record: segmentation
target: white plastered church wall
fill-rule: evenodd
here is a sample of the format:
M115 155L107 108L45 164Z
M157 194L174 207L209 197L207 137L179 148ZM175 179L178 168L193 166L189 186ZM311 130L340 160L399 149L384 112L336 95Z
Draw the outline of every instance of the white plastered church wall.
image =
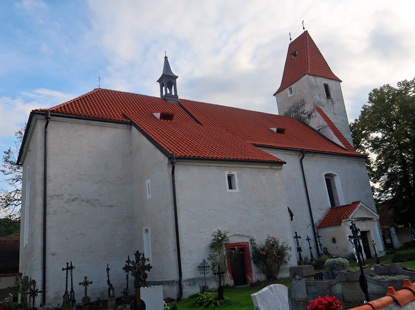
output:
M178 272L177 251L175 234L173 200L173 194L171 178L171 167L167 157L163 154L146 138L135 128L131 126L133 186L134 196L133 204L135 224L133 230L133 234L136 240L136 248L141 252L145 251L144 240L144 229L149 229L152 268L148 275L148 279L149 283L162 284L164 296L176 297L178 289Z
M273 235L289 245L293 246L290 223L283 190L283 181L281 167L277 165L191 161L177 161L177 198L180 229L180 236L183 249L182 256L183 265L187 267L183 272L184 279L190 283L201 276L196 267L203 259L207 259L212 233L219 229L227 231L231 242L249 242L250 237L254 237L257 242L264 242L268 235ZM238 183L238 191L233 192L227 191L226 171L231 171L236 174ZM288 267L296 264L295 254L291 253L290 263L281 270L281 276L288 275ZM186 290L186 295L197 293L199 285L193 286L187 285ZM252 262L254 282L263 278Z
M335 173L340 180L342 194L345 204L360 200L375 211L375 206L366 169L364 158L342 156L336 155L306 153L303 160L304 170L312 209L314 222L316 227L330 209L330 202L324 177L325 173ZM310 257L308 248L308 244L305 239L307 235L314 240L310 217L300 162L302 155L299 151L280 150L263 148L263 150L287 162L282 169L284 182L283 188L288 206L294 213L294 218L292 222L293 234L296 232L302 237L299 241L303 250L302 255ZM317 255L315 242L311 241L314 258Z
M76 268L73 273L75 296L80 300L85 289L77 284L87 276L93 283L87 291L91 299L105 298L107 294L106 273L106 263L109 263L111 280L117 292L125 287L125 274L122 270L126 257L130 252L133 243L131 213L132 190L130 185L131 181L130 135L129 126L72 119L52 117L48 127L48 157L47 234L47 253L46 304L52 306L62 303L62 298L65 287L65 273L61 269L71 260ZM30 224L31 229L37 227L34 233L38 236L32 258L24 257L22 265L28 265L26 275L33 278L41 285L42 256L42 201L36 203L36 216ZM24 165L32 161L32 157L38 160L37 168L43 170L43 136L44 122L42 119L36 127L38 139L36 140L37 148L31 150L27 153ZM31 190L33 197L43 197L43 185ZM39 176L33 173L32 185ZM43 177L37 182L42 185Z

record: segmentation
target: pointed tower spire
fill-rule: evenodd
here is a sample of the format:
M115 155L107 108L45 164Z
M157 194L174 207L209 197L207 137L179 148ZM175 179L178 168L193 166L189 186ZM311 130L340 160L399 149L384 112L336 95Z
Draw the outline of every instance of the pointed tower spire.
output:
M348 120L340 84L341 80L334 74L307 30L304 30L302 34L289 44L282 80L279 88L274 94L277 100L278 110L278 114L292 117L308 125L321 132L327 125L315 108L320 107L337 128L348 141L351 145L352 142Z
M306 29L300 36L290 43L287 54L281 85L275 93L275 95L287 88L304 76L308 74L309 75L318 76L334 80L341 82L341 80L333 73L317 46Z
M177 85L177 81L178 76L173 73L169 63L167 55L165 55L162 75L160 77L157 81L160 85L160 97L170 103L178 103Z

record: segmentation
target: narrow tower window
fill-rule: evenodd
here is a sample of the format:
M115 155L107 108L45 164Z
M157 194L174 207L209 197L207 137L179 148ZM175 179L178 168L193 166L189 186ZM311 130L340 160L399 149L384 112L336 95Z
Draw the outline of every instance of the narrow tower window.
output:
M291 85L288 89L288 96L292 96L293 94L293 88Z
M331 99L331 95L329 85L326 83L324 83L324 87L326 96L327 99Z
M335 182L335 175L330 174L326 174L325 177L325 181L328 194L330 202L331 207L339 206L339 200Z
M150 229L146 227L147 228L144 228L143 236L144 250L144 256L150 260L151 262L152 257L151 244L151 240Z

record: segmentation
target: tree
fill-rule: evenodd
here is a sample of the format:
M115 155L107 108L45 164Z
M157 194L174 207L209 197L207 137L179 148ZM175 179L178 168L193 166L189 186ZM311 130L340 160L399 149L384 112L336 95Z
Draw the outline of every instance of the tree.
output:
M2 218L4 219L0 219L0 237L19 237L20 233L20 221L18 220L13 219L9 218Z
M377 203L387 203L397 223L404 224L415 221L415 182L414 178L415 166L415 79L398 82L396 88L387 84L370 92L368 103L363 106L360 116L351 126L354 145L357 150L370 154L368 162L369 173Z
M4 151L3 158L3 162L0 171L5 177L8 184L8 189L2 189L0 193L0 211L7 213L11 217L19 218L20 216L22 176L22 167L17 164L17 154L23 139L24 129L22 128L15 133L16 139L14 147L9 147L9 150Z

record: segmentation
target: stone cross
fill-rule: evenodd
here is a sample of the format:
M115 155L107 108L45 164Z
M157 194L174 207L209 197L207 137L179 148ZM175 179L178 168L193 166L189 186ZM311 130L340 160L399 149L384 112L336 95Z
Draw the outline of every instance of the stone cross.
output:
M131 261L129 257L129 255L127 261L126 259L126 264L123 268L126 274L126 287L122 292L124 296L128 296L129 292L129 274L132 270Z
M109 273L110 269L108 264L107 263L106 273L107 271L107 276L108 292L108 298L116 297L115 296L114 288L111 282L110 281Z
M27 293L29 296L29 302L32 306L31 305L31 309L36 309L35 306L36 297L37 297L39 293L43 293L37 288L36 287L36 282L35 280L31 280L30 282L29 289Z
M307 241L309 245L310 255L311 260L313 261L314 259L312 251L312 247L310 243L310 242L312 239L307 235L306 241Z
M222 277L225 273L224 271L221 271L219 264L218 266L218 271L214 273L214 275L218 275L219 279L218 296L218 300L222 300L224 299L223 294Z
M299 263L303 261L303 259L301 254L302 250L299 244L299 241L297 240L301 239L301 236L298 235L296 231L295 234L294 239L296 239L297 247L297 251L299 255Z
M67 261L66 266L66 268L62 268L62 271L66 271L65 291L65 292L63 296L63 301L62 305L67 305L69 304L69 300L68 283L68 278L69 264Z
M74 267L71 261L68 268L69 272L70 270L71 282L71 288L69 296L70 297L69 300L70 308L76 307L75 292L74 293L73 282L73 270L75 269L75 265Z
M136 291L136 298L137 310L142 310L141 301L140 288L144 286L145 286L147 277L148 277L147 272L151 270L152 266L148 263L149 259L144 257L144 253L139 253L141 252L137 251L134 253L135 259L135 261L131 261L131 267L129 270L132 274L134 278L134 284Z
M87 288L90 284L94 284L93 283L92 281L88 281L87 276L85 276L84 279L84 281L79 283L80 286L84 286L85 293L85 297L87 297Z
M363 256L361 252L361 246L359 240L360 242L361 236L360 229L358 229L353 221L351 221L350 228L352 235L348 235L348 238L352 243L355 249L356 253L358 257L358 261L360 269L360 273L359 282L361 288L364 294L365 294L366 302L369 302L370 300L368 292L368 287L367 280L364 274L362 260L360 257L361 254Z
M90 303L90 299L87 295L87 288L90 284L94 284L93 283L92 281L88 281L87 276L85 276L84 279L84 281L79 283L80 286L84 286L85 291L85 295L82 299L82 303L84 306Z
M206 279L206 275L210 266L204 258L200 264L199 264L197 268L198 268L199 272L203 274L204 276L204 282L205 286L203 287L207 288Z

